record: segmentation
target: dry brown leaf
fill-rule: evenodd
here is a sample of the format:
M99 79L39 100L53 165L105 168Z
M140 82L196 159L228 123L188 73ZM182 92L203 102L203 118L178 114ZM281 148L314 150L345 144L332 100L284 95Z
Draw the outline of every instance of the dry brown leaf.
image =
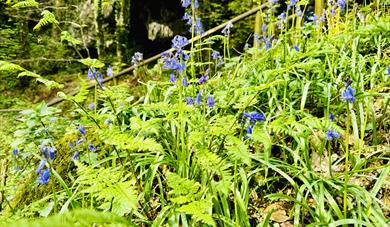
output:
M291 218L288 216L286 210L279 204L275 203L266 207L264 211L265 215L266 215L273 210L275 211L271 214L270 220L281 223L285 222Z

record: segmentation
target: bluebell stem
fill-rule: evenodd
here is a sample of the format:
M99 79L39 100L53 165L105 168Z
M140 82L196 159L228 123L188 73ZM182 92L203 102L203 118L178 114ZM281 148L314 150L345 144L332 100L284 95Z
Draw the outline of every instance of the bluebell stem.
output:
M185 88L186 87L188 86L188 82L187 78L184 77L182 80L182 84Z
M197 95L196 102L195 100L195 105L200 105L201 101L201 95L200 91Z
M230 34L230 30L233 26L232 22L230 21L228 21L225 27L221 32L225 35L226 35L226 36Z
M188 97L187 96L186 101L188 105L193 105L194 103L194 99L192 97Z
M16 148L14 148L13 151L13 155L16 156L18 155L19 150Z
M37 179L38 183L41 184L47 184L49 182L50 178L50 173L49 169L46 169L46 171L45 169Z
M95 104L94 103L90 103L89 105L89 109L92 110L96 109L95 108Z
M106 73L106 75L110 77L113 76L113 70L111 65L107 68Z
M215 106L215 102L213 98L211 97L213 96L208 96L207 100L207 104L206 104L209 108L213 108Z
M78 128L78 130L84 137L86 134L86 130L84 126L80 125Z
M175 83L176 79L176 76L174 74L170 74L170 78L169 82L171 83Z
M38 167L35 172L37 174L39 174L45 166L46 163L46 159L41 159L40 163Z
M350 86L348 86L345 90L342 95L342 101L350 101L348 102L353 103L355 101L355 97L354 96L356 91Z

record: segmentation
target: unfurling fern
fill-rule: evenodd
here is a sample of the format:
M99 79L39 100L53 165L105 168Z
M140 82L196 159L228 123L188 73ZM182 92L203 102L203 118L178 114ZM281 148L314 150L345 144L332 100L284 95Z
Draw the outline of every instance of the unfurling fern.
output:
M54 14L47 10L44 10L41 14L43 17L33 29L34 30L40 30L41 28L50 24L53 24L58 25L59 23L56 19Z

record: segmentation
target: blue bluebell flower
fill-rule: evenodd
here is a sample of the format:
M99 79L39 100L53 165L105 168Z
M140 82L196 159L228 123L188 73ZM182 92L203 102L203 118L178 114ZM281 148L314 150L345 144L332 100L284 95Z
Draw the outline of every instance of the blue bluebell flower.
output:
M68 143L72 151L73 149L74 151L74 146L73 142L69 141Z
M208 78L209 79L208 75L205 75L201 77L198 82L200 84L205 84L203 83L207 82Z
M244 113L244 118L248 118L252 123L257 123L255 122L261 121L265 119L264 115L261 113L256 112L253 112L249 113Z
M340 138L340 134L333 130L330 129L330 127L327 131L326 136L328 141L329 140L336 139Z
M39 174L45 166L46 163L46 159L41 159L40 163L38 167L35 172L37 174Z
M265 33L267 32L267 26L264 22L262 25L262 32Z
M323 11L321 15L320 20L321 22L325 22L326 18L326 9L323 9Z
M299 1L297 0L290 0L290 2L287 7L288 11L289 10Z
M175 83L176 79L176 76L174 74L170 74L170 78L169 82L171 83Z
M88 145L90 151L92 152L96 151L96 148L91 144Z
M195 100L195 105L200 105L201 101L201 95L200 91L197 95L196 102Z
M187 78L184 77L182 80L182 84L185 88L186 87L188 86L188 82Z
M113 76L113 70L111 65L107 68L106 73L106 75L110 77Z
M295 45L294 44L294 48L298 53L300 50L299 46Z
M195 26L195 33L199 35L203 35L204 31L203 29L203 25L200 19L201 18L196 18L196 19L195 23L196 21L194 28ZM189 32L192 32L192 27L191 25Z
M334 122L335 117L334 114L330 113L329 116L330 121L333 122Z
M186 12L185 12L182 18L183 20L192 21L192 19L191 15L190 15Z
M230 30L233 26L232 22L230 21L228 21L226 25L221 32L225 35L229 35L230 34Z
M49 147L42 145L41 146L42 152L44 157L47 158L48 158L49 154Z
M264 42L265 42L265 46L266 50L269 50L272 46L272 36L268 37L267 36L263 36Z
M249 125L247 129L247 135L251 135L253 133L253 129L254 125Z
M56 148L53 146L49 148L49 156L52 162L55 158L55 154Z
M186 100L187 101L187 105L193 105L194 103L194 99L191 97L187 97Z
M86 130L84 126L80 125L78 128L78 130L84 137L86 134Z
M110 119L106 119L104 123L104 124L108 124L108 125L113 123L114 122Z
M19 150L16 148L14 148L13 151L13 155L16 156L18 155Z
M213 98L211 97L213 96L208 96L207 100L207 104L206 104L209 108L213 108L215 106L215 102Z
M250 44L246 43L245 42L244 49L245 50L246 50L250 48Z
M389 77L390 75L390 65L387 69L387 73Z
M212 59L215 60L220 57L220 53L217 51L213 51L211 55Z
M345 10L346 4L346 0L338 0L338 2L337 2L341 10Z
M177 35L173 38L172 43L172 47L176 50L181 50L182 48L183 47L188 44L188 39L185 37L178 35Z
M342 101L350 101L348 102L353 103L355 101L355 97L354 96L356 91L350 86L348 86L345 90L342 95Z
M284 10L278 17L282 22L286 21L286 13Z
M337 14L336 13L335 9L332 7L330 10L330 14L333 15Z
M84 139L80 139L76 141L76 146L78 146L84 142Z
M197 9L199 8L199 4L198 0L195 0L194 3L194 8Z
M298 6L300 5L296 6L296 12L297 16L301 17L302 16L302 12L300 6Z
M90 69L89 67L88 73L88 77L87 75L88 80L93 80L97 72L95 68L91 67Z
M191 0L182 0L182 7L186 8L191 5Z
M131 64L132 63L134 65L136 65L140 63L143 59L143 54L139 52L135 52L132 58Z
M71 159L72 161L78 159L79 155L79 152L77 151L76 150Z
M38 178L37 180L39 184L47 184L49 182L50 178L50 173L49 169L45 169L47 170L44 170Z
M278 4L278 0L273 0L273 2L272 0L273 4L276 4L274 5Z
M89 109L92 110L96 109L95 108L95 104L94 103L90 103L89 105Z
M97 78L98 83L101 89L102 87L103 89L103 75L100 73L98 73Z

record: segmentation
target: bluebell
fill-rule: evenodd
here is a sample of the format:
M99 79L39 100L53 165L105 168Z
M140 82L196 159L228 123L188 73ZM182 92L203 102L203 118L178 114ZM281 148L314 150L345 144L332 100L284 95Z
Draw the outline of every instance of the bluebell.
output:
M342 100L345 101L350 101L348 102L353 103L355 100L355 96L354 96L356 91L350 86L348 86L345 90L342 95Z
M40 163L38 167L35 172L35 173L39 174L45 166L46 162L46 160L45 159L41 159Z
M14 148L13 151L13 155L16 156L18 155L19 150L16 148Z
M201 95L200 91L197 95L197 96L196 100L195 105L199 105L201 102Z
M78 128L78 130L84 137L86 134L86 130L84 126L80 125Z
M182 80L182 85L186 87L188 86L188 82L187 78L184 77Z
M193 105L194 103L194 99L191 97L187 97L186 100L188 105Z
M213 98L211 97L213 96L208 96L207 101L207 106L211 108L215 106L215 102Z
M49 182L50 178L50 173L49 169L45 169L47 170L44 170L38 178L37 180L39 184L47 184Z
M96 151L96 148L91 144L88 145L90 151L92 152Z

